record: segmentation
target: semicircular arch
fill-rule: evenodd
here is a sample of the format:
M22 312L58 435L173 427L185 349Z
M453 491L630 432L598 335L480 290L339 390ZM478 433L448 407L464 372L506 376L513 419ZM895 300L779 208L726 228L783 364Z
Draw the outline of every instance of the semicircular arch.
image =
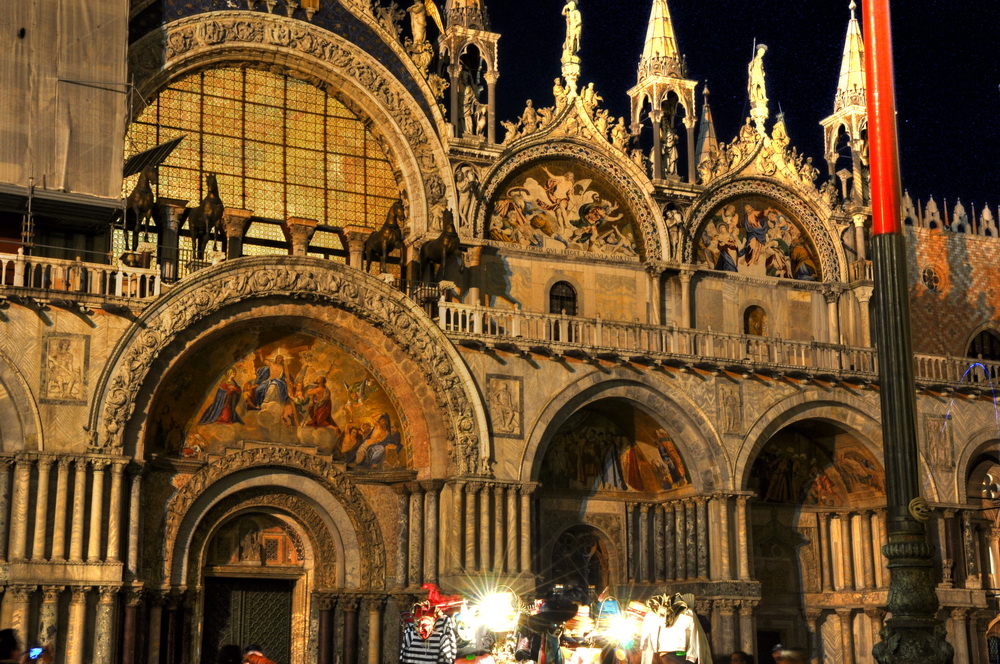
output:
M0 452L12 452L26 450L44 450L43 430L38 405L27 380L8 355L0 350L0 424Z

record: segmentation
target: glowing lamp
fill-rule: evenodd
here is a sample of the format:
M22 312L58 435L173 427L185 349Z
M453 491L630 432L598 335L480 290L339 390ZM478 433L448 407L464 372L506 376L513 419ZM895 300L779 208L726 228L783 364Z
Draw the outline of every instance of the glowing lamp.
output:
M508 592L495 592L486 595L480 601L478 607L479 619L493 631L501 632L513 630L517 621L517 614L512 593Z

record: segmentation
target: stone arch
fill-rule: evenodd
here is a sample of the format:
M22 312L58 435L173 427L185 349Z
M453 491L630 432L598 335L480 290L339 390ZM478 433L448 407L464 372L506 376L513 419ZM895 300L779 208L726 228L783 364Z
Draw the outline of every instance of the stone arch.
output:
M565 535L571 531L588 531L593 533L597 538L606 558L607 568L607 585L613 585L612 580L618 580L620 584L625 577L623 564L616 543L618 539L618 534L614 532L614 522L600 517L605 515L583 515L581 519L568 523L557 531L547 543L546 550L542 553L546 562L545 568L549 569L554 563L555 551L555 544ZM543 583L548 583L547 579L543 579Z
M9 357L0 350L0 424L0 451L6 452L26 450L44 450L43 431L37 402L25 377Z
M642 235L642 259L648 261L668 258L669 245L659 205L652 198L652 185L639 169L606 143L600 146L574 138L554 139L550 130L531 135L531 142L498 164L483 177L482 198L475 204L475 228L485 231L491 206L501 187L513 173L533 163L551 159L569 159L579 161L605 175L611 185L621 193L636 221ZM593 130L593 126L586 113L580 113L583 122ZM570 105L567 113L576 112L576 106Z
M273 14L248 11L207 12L179 19L149 33L132 44L129 51L129 69L135 79L137 90L143 98L149 98L173 79L210 66L258 62L273 70L294 74L324 88L332 87L360 116L371 118L372 128L385 141L402 174L410 204L411 227L417 236L429 230L429 207L455 197L456 191L447 155L436 133L435 123L440 126L444 121L435 103L430 103L432 117L428 117L410 91L375 58L342 36L307 23ZM420 91L433 98L425 83Z
M690 477L693 488L702 492L727 486L730 479L728 456L720 441L718 433L698 406L680 393L664 394L661 384L645 374L616 368L606 371L595 371L570 384L552 398L539 413L529 428L518 468L510 470L522 481L531 481L538 477L542 460L552 435L571 413L599 400L614 398L625 400L657 421L674 437L674 442L690 469L706 463L709 468Z
M717 187L711 189L688 211L685 224L690 231L687 235L687 244L683 250L683 260L691 263L694 259L694 247L701 230L708 220L710 213L719 205L729 199L747 195L758 195L773 199L793 213L808 235L816 249L823 277L827 281L848 281L847 257L842 243L838 241L839 234L827 218L812 201L803 198L772 179L761 177L749 177L732 180L723 179Z
M336 263L305 257L247 257L225 262L192 275L146 309L121 338L98 380L89 420L92 450L122 451L125 433L133 418L139 393L150 376L150 367L159 356L191 326L246 301L274 298L320 302L344 311L376 327L399 346L407 356L424 369L424 377L444 420L453 473L491 475L489 442L484 410L473 380L450 341L416 304L375 277Z
M980 428L968 437L968 441L962 449L955 466L954 486L956 487L955 501L960 503L966 500L965 493L970 474L973 470L973 463L992 448L996 456L1000 459L1000 429L997 424Z
M162 561L162 568L151 570L166 586L183 587L190 579L189 563L193 544L198 543L198 525L208 521L213 509L225 510L229 496L240 496L240 492L254 488L266 490L268 505L280 505L281 500L275 500L275 494L289 494L297 497L296 506L309 505L313 512L313 519L304 511L297 515L314 523L312 531L322 539L322 526L340 535L340 544L330 535L343 571L344 584L353 587L378 590L386 587L386 553L384 540L374 511L348 476L323 459L295 450L270 447L260 447L229 454L203 468L190 477L168 503L161 530L162 551L152 559Z

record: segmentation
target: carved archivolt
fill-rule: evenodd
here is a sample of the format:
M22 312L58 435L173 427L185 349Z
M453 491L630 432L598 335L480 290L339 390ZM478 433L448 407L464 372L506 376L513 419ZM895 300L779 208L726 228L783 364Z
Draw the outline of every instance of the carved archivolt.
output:
M203 468L189 478L167 505L163 538L163 579L170 579L175 553L171 548L177 540L184 519L195 502L211 485L225 477L249 469L267 467L298 471L323 486L338 500L351 520L360 548L360 572L362 588L378 590L385 588L386 551L376 515L352 481L329 462L297 450L273 447L249 449L228 455ZM314 510L303 500L290 495L267 494L255 497L259 504L282 508L301 520L308 528L315 544L332 547L320 551L333 551L333 546L330 534ZM200 551L202 541L213 524L236 508L224 499L203 519L195 533L190 552ZM336 580L321 576L320 585L329 585ZM238 503L246 498L246 494L238 493L231 498ZM189 584L192 578L197 582L197 570L189 569ZM336 573L331 569L328 576Z
M761 178L745 178L731 181L712 191L691 208L686 219L688 243L683 248L683 262L693 262L694 244L697 240L709 214L721 203L731 198L754 194L773 198L789 210L801 224L812 241L820 259L822 275L831 282L846 279L846 260L841 243L834 241L838 234L804 200L776 182Z
M396 156L409 150L421 181L410 180L408 190L412 204L427 202L420 210L440 202L454 189L447 157L431 123L406 88L369 54L341 36L305 22L259 12L227 11L207 13L180 19L144 36L129 48L129 69L142 96L150 97L172 78L197 67L229 61L241 64L256 62L282 69L282 61L289 63L300 76L312 77L318 85L340 82L349 84L366 101L355 100L355 109L368 117L372 100L379 106L386 121L395 125L392 131L383 131Z
M499 189L513 173L532 162L554 159L570 159L583 162L606 176L610 184L618 189L641 230L643 241L643 259L648 260L666 259L662 247L667 243L658 207L651 198L649 188L642 186L627 166L620 161L593 147L571 139L561 141L541 143L521 150L502 163L488 175L483 191L486 204L477 204L475 228L480 229L488 228L487 218Z
M248 257L224 262L185 279L169 294L154 302L124 334L101 375L91 409L90 426L92 449L121 452L125 429L134 412L137 397L154 361L176 337L193 324L239 303L262 298L304 299L333 305L378 328L422 368L447 427L452 473L463 475L491 475L488 447L481 450L481 443L487 445L485 414L472 380L452 344L414 302L376 278L337 263L305 257Z
M314 556L315 585L319 588L333 588L337 587L336 562L336 546L332 535L320 516L309 502L298 496L286 493L274 493L272 489L260 488L229 496L212 507L197 526L188 550L187 587L200 586L200 573L205 560L205 547L208 539L218 525L234 514L255 508L277 510L287 514L302 527L309 540ZM299 533L292 531L293 540ZM363 564L366 556L362 556Z

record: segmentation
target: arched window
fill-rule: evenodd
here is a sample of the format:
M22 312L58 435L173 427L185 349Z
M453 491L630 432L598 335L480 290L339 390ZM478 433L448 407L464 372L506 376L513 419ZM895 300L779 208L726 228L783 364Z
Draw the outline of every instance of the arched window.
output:
M754 305L747 308L744 312L744 319L743 330L744 334L755 336L766 336L768 332L768 317L766 312L762 307Z
M967 357L991 361L1000 361L1000 338L995 332L988 330L984 330L975 337L970 344L968 350Z
M577 314L577 297L576 292L572 285L564 281L560 281L553 285L550 290L549 307L549 312L555 314L560 314L573 316Z

